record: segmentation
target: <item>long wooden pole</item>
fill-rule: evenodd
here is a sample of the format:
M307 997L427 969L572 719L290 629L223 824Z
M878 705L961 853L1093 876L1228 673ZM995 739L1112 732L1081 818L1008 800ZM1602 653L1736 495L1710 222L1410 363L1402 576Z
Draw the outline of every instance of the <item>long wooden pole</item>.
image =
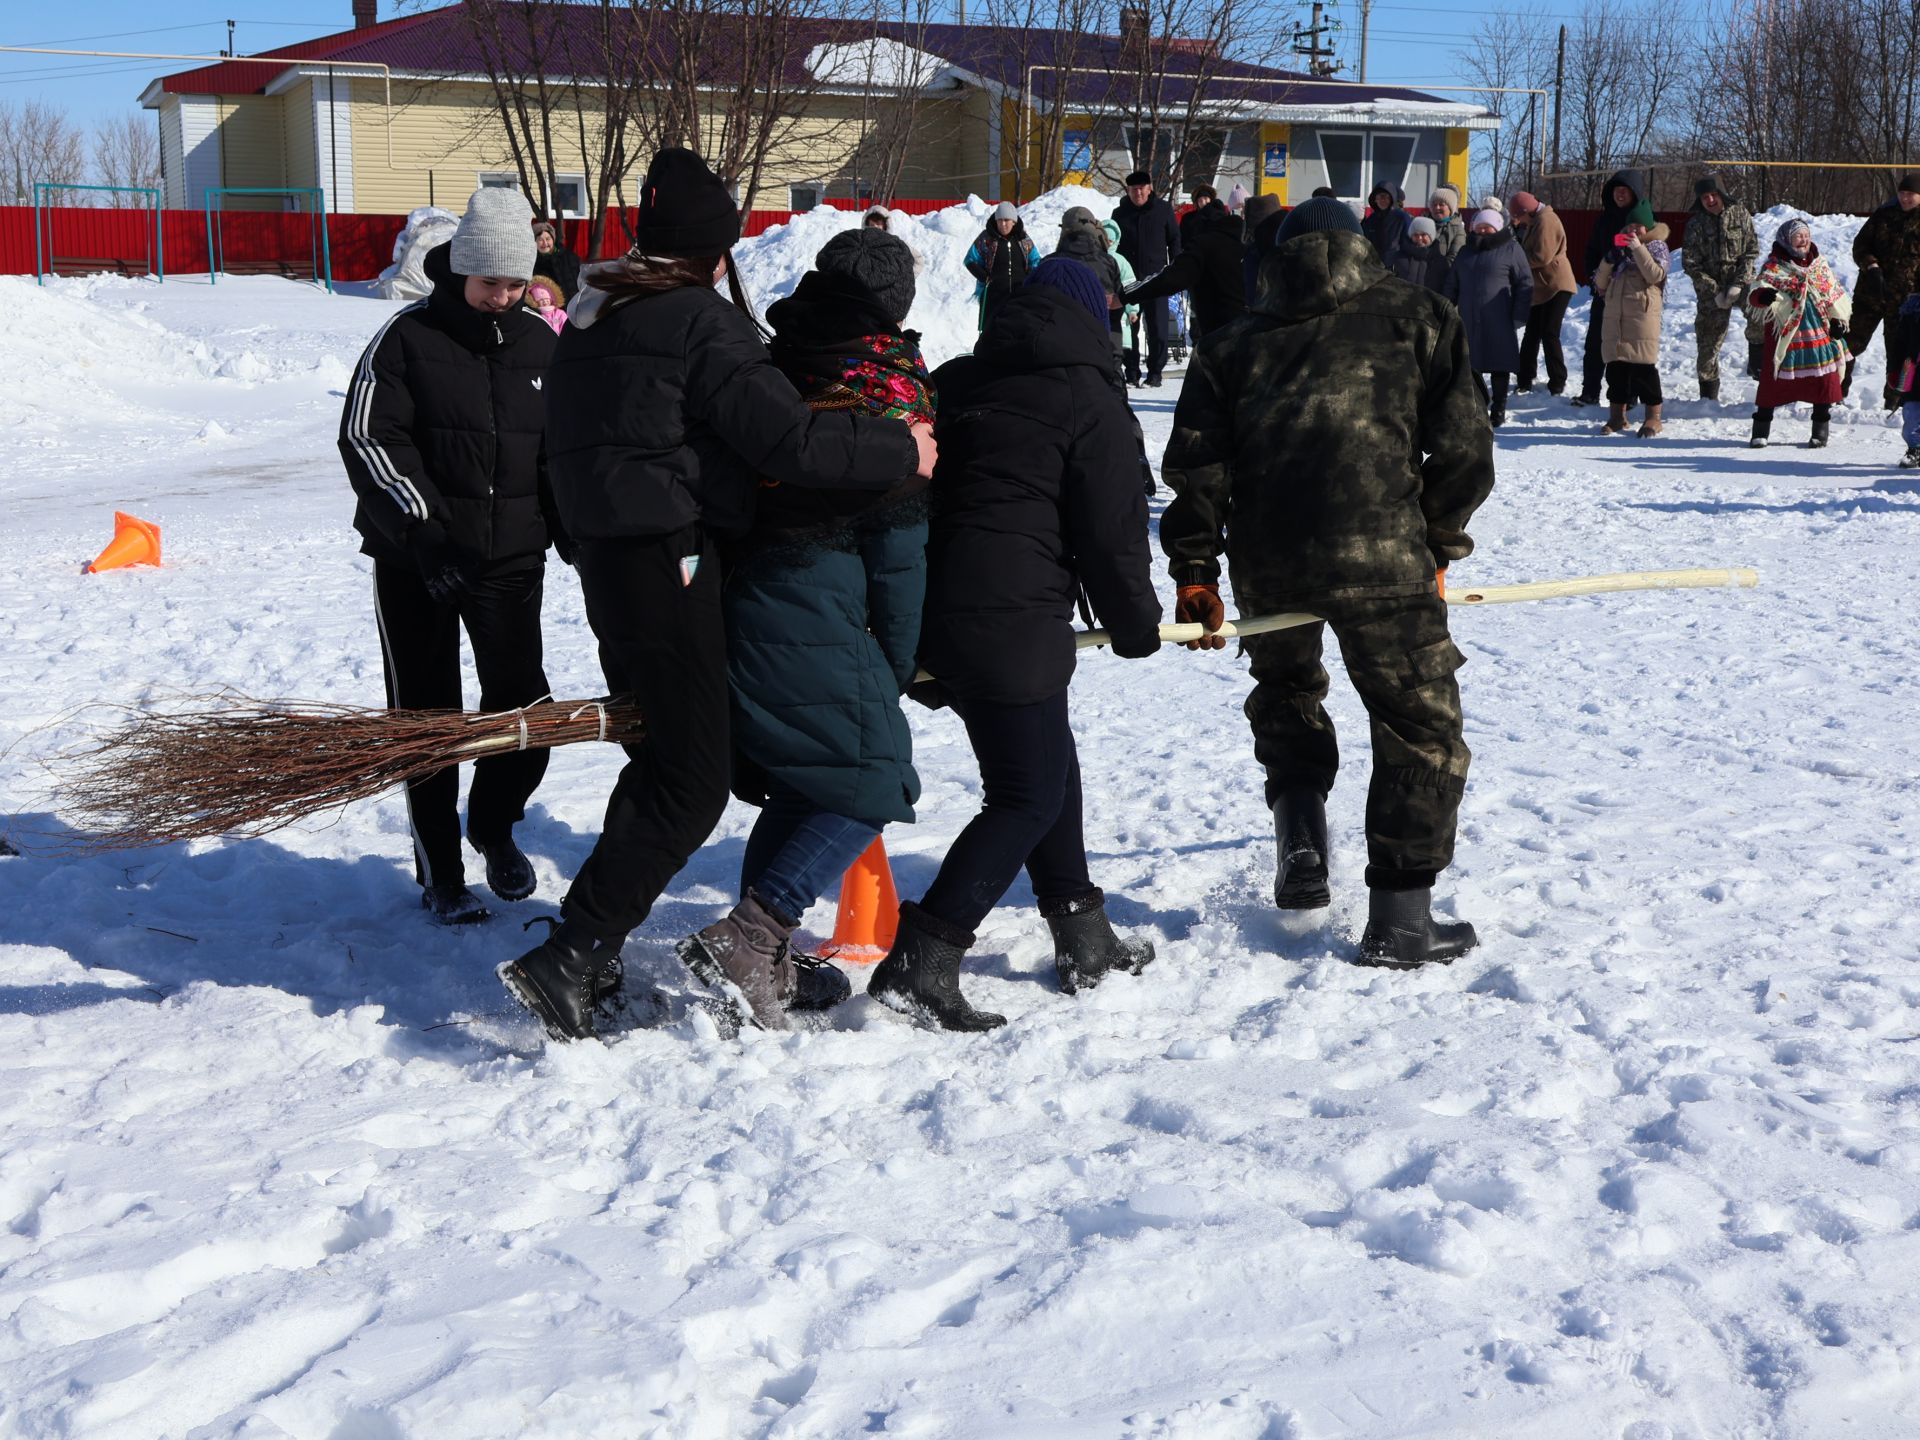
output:
M1447 596L1448 605L1461 607L1513 603L1630 591L1715 588L1755 588L1758 583L1757 571L1749 568L1633 572L1588 576L1556 581L1456 589ZM1266 633L1313 623L1320 617L1303 613L1287 613L1229 621L1217 634L1230 638ZM1202 638L1204 631L1198 623L1160 625L1160 636L1164 643L1181 643ZM1076 643L1080 649L1110 645L1111 633L1105 630L1080 631Z

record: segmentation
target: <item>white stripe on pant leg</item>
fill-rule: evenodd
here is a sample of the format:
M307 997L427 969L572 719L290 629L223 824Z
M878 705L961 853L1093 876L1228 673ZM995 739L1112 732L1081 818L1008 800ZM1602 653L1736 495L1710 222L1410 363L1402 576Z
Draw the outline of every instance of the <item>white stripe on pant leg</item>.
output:
M380 596L377 560L374 578L376 620L383 653L388 708L398 708L396 687L394 654L389 638ZM422 843L414 813L411 785L402 785L407 812L410 833L421 873L427 885L437 884L430 861Z

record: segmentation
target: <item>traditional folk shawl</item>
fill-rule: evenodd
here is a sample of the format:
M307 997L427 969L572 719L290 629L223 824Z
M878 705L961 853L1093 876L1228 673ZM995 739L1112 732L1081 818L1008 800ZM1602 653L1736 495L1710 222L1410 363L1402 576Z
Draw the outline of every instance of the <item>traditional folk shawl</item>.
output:
M1814 378L1842 371L1850 355L1845 342L1831 335L1829 320L1837 314L1844 320L1851 311L1847 296L1817 247L1810 247L1804 262L1797 259L1778 241L1755 281L1755 288L1775 290L1775 298L1764 310L1764 320L1774 341L1774 373L1781 380Z
M838 345L815 348L776 348L775 360L815 410L856 409L887 418L933 422L934 406L931 380L919 349L917 333L856 336Z

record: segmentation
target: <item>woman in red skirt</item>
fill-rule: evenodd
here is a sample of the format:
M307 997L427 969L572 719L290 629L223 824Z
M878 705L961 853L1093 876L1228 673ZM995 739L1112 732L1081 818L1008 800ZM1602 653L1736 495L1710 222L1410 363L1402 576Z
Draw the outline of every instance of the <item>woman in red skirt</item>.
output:
M1849 297L1813 242L1807 221L1792 218L1776 234L1772 250L1748 296L1754 330L1764 329L1760 344L1757 402L1752 424L1751 448L1763 448L1768 442L1775 408L1800 401L1812 405L1811 449L1827 445L1831 407L1842 399L1843 376L1849 356L1846 338L1851 309Z

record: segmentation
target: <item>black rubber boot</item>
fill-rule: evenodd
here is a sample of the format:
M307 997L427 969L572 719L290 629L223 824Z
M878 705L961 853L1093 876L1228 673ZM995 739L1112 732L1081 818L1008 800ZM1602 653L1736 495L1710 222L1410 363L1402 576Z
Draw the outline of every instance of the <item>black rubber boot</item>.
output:
M1064 901L1044 902L1040 908L1054 939L1056 968L1061 992L1068 995L1096 987L1108 972L1117 970L1137 975L1156 957L1151 942L1124 940L1114 932L1105 910L1103 892L1095 890L1091 894Z
M1718 402L1719 396L1719 381L1715 380L1703 380L1699 382L1700 399L1704 401Z
M1325 814L1325 799L1317 791L1284 791L1273 806L1277 847L1277 865L1274 896L1276 907L1285 910L1306 910L1324 908L1330 904L1328 857L1330 853Z
M491 915L477 895L464 884L452 885L429 885L422 888L421 903L435 923L446 926L462 926L481 923L490 919Z
M550 1037L563 1041L595 1038L595 1005L606 1003L619 986L619 955L624 939L596 939L565 922L553 926L544 942L516 960L502 964L496 971L512 995L542 1023Z
M796 990L788 946L789 938L796 924L775 913L752 889L726 916L679 944L677 954L693 975L734 1011L739 1023L769 1030L787 1030L786 1003Z
M1824 407L1817 407L1813 415L1808 448L1826 448L1829 442L1830 430L1830 412Z
M1006 1024L1005 1016L974 1009L959 992L960 966L975 937L946 924L909 902L902 905L896 941L871 977L867 993L882 1004L922 1024L959 1032L983 1032Z
M1749 447L1753 449L1761 449L1767 446L1771 431L1772 413L1762 414L1756 413L1752 420L1752 430Z
M1412 890L1370 890L1370 917L1355 962L1364 966L1410 970L1429 963L1449 963L1478 944L1473 926L1465 922L1435 922L1431 914L1431 887Z
M515 903L532 895L536 887L536 877L532 864L510 836L495 840L483 840L469 834L469 840L484 858L487 886L502 900Z
M1763 344L1759 342L1749 342L1747 349L1748 353L1746 372L1749 378L1760 379L1763 361Z

